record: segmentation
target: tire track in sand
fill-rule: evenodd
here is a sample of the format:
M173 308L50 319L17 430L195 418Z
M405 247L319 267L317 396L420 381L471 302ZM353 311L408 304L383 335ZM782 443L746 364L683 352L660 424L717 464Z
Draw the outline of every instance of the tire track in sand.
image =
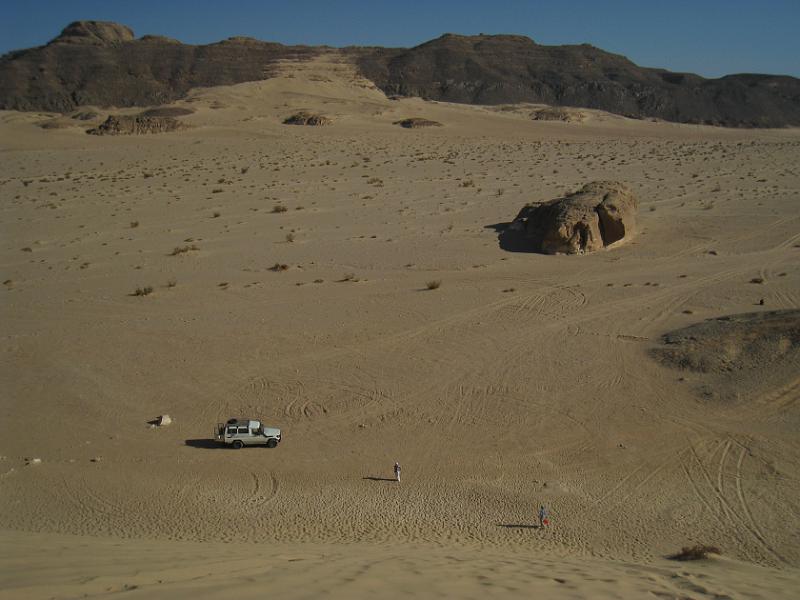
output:
M785 563L787 562L784 557L777 552L767 541L765 536L754 518L750 507L743 490L742 481L742 467L745 459L748 453L748 448L742 447L737 461L735 477L735 484L737 497L740 505L752 529L764 545L780 562Z

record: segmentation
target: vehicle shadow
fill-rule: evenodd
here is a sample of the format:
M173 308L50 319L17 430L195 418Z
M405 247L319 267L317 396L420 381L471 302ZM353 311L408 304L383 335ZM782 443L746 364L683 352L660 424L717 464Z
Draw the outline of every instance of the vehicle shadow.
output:
M500 527L512 529L516 528L521 529L538 529L541 527L536 524L499 524L496 526Z
M388 478L369 476L367 476L362 478L364 480L379 481L383 481L394 482L397 481L393 478Z
M213 440L205 438L207 439L189 439L185 440L185 445L196 448L209 449L229 449L230 447L224 444L219 443Z
M509 252L528 253L538 253L532 242L523 232L510 228L511 222L502 222L483 226L486 229L492 229L498 234L498 244L501 249Z

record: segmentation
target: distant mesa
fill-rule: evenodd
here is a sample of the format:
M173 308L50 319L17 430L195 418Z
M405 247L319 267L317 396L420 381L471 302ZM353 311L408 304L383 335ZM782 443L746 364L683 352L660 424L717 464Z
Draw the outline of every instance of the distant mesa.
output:
M583 122L586 114L578 110L565 107L545 107L531 112L531 119L539 121L558 121L571 123L576 122Z
M508 228L500 236L517 236L534 251L546 254L580 254L597 251L630 236L635 229L638 206L638 201L629 187L624 183L613 181L596 181L586 185L578 191L563 197L539 204L529 204L522 209Z
M392 124L399 125L404 128L412 129L430 127L442 127L443 125L439 122L422 118L407 118L402 120L396 121Z
M134 32L126 26L117 23L104 21L77 21L69 24L50 44L84 44L102 46L134 41Z
M164 116L145 116L137 115L127 116L111 115L101 125L86 132L92 135L131 135L163 133L181 130L187 128L187 125L172 117Z
M323 126L330 125L334 122L331 119L325 116L304 111L302 111L292 115L284 120L283 123L289 125Z

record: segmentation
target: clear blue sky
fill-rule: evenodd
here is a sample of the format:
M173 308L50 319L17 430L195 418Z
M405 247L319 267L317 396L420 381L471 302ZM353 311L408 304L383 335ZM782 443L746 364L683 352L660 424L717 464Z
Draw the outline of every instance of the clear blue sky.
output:
M800 77L800 0L491 0L424 0L159 0L2 0L0 7L0 53L46 43L68 23L79 19L112 20L128 25L137 35L162 34L193 44L203 44L238 35L291 44L412 46L445 33L512 33L526 35L543 44L587 43L625 55L640 65L692 72L711 77L730 73L753 72L787 74Z

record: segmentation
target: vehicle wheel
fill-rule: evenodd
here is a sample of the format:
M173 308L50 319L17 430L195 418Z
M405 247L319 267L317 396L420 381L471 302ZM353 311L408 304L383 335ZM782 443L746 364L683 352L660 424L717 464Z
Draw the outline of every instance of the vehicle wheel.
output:
M233 448L237 449L241 449L243 446L243 442L240 440L235 440L232 445L233 445Z
M273 439L269 439L267 442L266 446L269 448L275 448L277 445L277 440Z

